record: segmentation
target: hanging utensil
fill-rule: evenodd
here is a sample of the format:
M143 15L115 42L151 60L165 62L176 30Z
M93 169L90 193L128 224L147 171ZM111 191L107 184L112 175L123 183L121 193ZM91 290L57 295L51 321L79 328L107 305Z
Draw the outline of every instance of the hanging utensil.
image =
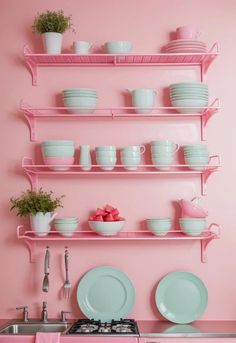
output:
M64 298L68 299L70 295L71 285L70 280L69 282L68 269L68 262L69 264L68 259L69 261L68 256L68 249L69 248L65 247L65 252L64 256L65 260L65 272L66 276L65 281L63 285L63 294Z
M45 273L42 286L42 291L44 292L48 292L49 288L49 263L50 257L49 248L47 245L46 250L44 262L44 275Z

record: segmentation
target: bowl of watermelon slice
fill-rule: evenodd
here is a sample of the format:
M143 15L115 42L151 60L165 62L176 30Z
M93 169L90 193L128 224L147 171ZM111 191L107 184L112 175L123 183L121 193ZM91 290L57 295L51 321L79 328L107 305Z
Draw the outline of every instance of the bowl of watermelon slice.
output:
M120 217L119 210L111 205L107 205L103 208L97 208L96 212L89 218L88 223L90 228L97 233L104 236L113 236L117 234L118 232L122 230L125 224L125 219L122 217Z

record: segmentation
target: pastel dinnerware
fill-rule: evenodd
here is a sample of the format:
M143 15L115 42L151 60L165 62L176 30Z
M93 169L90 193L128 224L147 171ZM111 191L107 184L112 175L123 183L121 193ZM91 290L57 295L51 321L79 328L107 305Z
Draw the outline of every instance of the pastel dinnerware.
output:
M179 218L179 222L181 230L187 235L196 236L200 235L202 233L206 226L206 219L204 218Z
M168 170L170 169L169 165L173 164L175 151L176 153L179 149L179 145L169 140L158 140L156 141L152 141L151 144L151 155L153 166L154 164L157 169L164 170Z
M73 45L74 50L75 54L88 54L90 49L92 46L92 44L90 42L86 41L75 41Z
M113 170L117 160L116 155L116 147L111 145L107 145L109 146L100 146L95 148L96 156L96 163L101 166L99 167L103 170L104 170L108 171Z
M170 218L166 217L154 217L156 218L151 218L146 220L147 224L147 228L155 235L162 236L166 235L170 230L172 225L172 221Z
M188 25L184 26L182 26L177 28L176 30L177 38L180 39L194 39L194 40L198 39L200 33L196 27Z
M124 226L126 221L125 220L105 222L101 221L90 221L89 219L88 223L90 228L94 231L101 235L106 236L113 236L117 234L118 232L122 230Z
M69 169L71 167L68 167L74 164L74 157L45 157L43 156L44 163L50 167L47 167L51 170L58 171L64 171Z
M130 53L132 50L133 46L131 42L129 41L120 40L118 41L109 41L104 44L105 49L108 54L123 54Z
M132 106L137 108L135 108L135 110L136 113L144 114L151 113L153 108L155 104L156 94L157 94L155 90L153 89L143 88L139 88L141 89L130 90L128 89L132 96Z
M199 202L200 198L199 197L195 197L190 201L183 199L178 200L178 202L181 208L181 216L187 218L206 218L208 214L209 213L205 210L200 206L199 207Z
M85 171L91 170L92 160L91 162L90 146L88 145L81 145L80 149L79 164L81 169Z
M54 220L55 229L63 236L69 237L73 235L76 230L78 229L79 221L77 217L61 217L63 218L58 218Z

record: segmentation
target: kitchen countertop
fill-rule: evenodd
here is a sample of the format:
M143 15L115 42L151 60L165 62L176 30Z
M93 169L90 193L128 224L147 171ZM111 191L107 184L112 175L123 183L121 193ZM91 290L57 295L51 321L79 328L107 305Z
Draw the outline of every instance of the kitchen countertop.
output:
M170 337L193 337L191 338L212 337L218 338L225 337L236 337L236 321L196 321L190 324L186 324L182 325L180 324L176 324L166 321L149 321L137 320L140 336L141 337L163 337L161 338ZM4 326L8 322L13 321L10 319L0 319L0 327ZM70 319L70 323L74 320Z
M166 321L137 321L140 334L140 337L236 337L236 321L220 321L196 321L190 324L176 324Z

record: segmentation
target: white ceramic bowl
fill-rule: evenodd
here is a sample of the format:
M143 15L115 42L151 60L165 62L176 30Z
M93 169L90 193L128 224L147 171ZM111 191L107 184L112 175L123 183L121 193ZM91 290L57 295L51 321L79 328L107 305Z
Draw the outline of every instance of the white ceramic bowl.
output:
M106 42L104 46L105 46L106 52L110 54L123 54L130 53L132 50L133 46L131 42L129 41L125 41L122 40L118 41L112 41Z
M120 221L107 222L95 221L88 221L89 227L94 231L101 235L106 236L111 236L115 235L120 231L122 230L124 226L126 221L124 220Z

